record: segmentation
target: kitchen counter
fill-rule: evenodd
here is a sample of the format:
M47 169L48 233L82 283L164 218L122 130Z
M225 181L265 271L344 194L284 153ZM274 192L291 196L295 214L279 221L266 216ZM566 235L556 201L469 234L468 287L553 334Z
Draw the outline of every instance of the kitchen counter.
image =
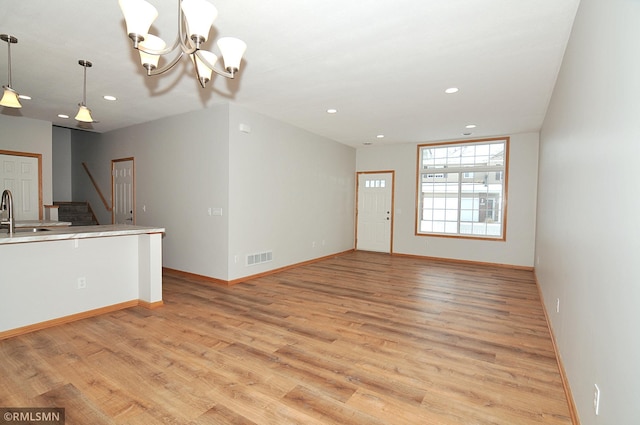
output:
M56 228L67 227L71 226L71 222L58 221L44 220L19 220L15 222L15 230L23 229L27 229L26 231L33 229L41 229Z
M85 226L69 226L64 224L38 227L28 226L26 222L16 223L16 231L10 236L5 228L0 229L0 245L7 244L25 243L60 240L95 238L113 236L134 235L154 233L164 233L164 228L147 227L130 225L107 225ZM37 228L39 231L20 231L20 228L25 229ZM67 223L65 222L47 222L50 223ZM38 222L31 222L34 224Z
M121 225L73 226L53 226L29 232L30 227L21 227L10 236L5 228L0 229L0 267L2 274L0 289L3 305L0 309L0 340L47 327L134 306L153 308L162 306L162 240L165 228Z

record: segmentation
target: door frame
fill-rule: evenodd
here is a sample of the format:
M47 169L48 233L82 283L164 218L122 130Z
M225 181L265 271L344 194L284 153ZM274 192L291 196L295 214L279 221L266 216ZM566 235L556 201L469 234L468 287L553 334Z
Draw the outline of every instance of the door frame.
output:
M360 171L356 172L356 188L355 211L355 233L354 246L356 250L358 246L357 242L358 232L358 214L359 202L360 176L366 174L390 174L392 179L391 190L391 205L390 209L391 213L391 217L389 241L389 254L393 254L394 229L395 213L395 170L379 170L375 171Z
M115 202L115 167L116 163L121 162L132 161L132 190L131 194L132 198L132 225L136 225L136 189L135 166L135 157L127 157L125 158L111 159L111 191L112 219L112 224L116 223L115 222L116 207Z
M17 156L26 157L37 158L38 168L38 210L39 220L43 220L43 211L44 207L43 198L42 166L42 154L25 152L14 151L0 150L0 154L11 156Z

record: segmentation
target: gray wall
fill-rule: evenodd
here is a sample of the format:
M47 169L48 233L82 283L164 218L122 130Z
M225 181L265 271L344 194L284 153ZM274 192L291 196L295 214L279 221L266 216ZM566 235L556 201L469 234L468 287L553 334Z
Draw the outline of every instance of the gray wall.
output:
M52 179L53 191L53 201L72 201L72 157L71 138L72 130L66 128L52 127L52 147L53 151L52 160L52 167L53 175Z
M640 4L637 0L582 0L577 15L562 67L541 134L536 249L536 272L578 410L582 424L640 424L640 331L640 270L638 264L640 249L640 194L638 190L638 161L640 155ZM593 409L594 383L601 389L600 413L596 417ZM560 311L556 314L556 301L560 298Z
M52 127L50 122L26 118L7 115L0 113L0 150L4 150L16 152L37 153L42 155L43 205L51 205L53 201L52 176ZM4 189L5 188L0 188L0 192Z
M225 105L180 115L103 134L76 132L72 135L74 200L89 200L99 216L101 224L111 223L111 215L103 206L80 163L86 162L105 196L110 196L111 186L110 166L113 159L135 157L136 191L136 224L165 227L166 234L163 240L163 266L223 280L232 280L347 250L353 247L353 219L355 150L283 123L235 106ZM273 250L273 262L247 267L246 255ZM252 130L248 133L239 132L239 123L248 124ZM321 238L327 242L323 246L312 247ZM209 214L209 209L222 211L222 215Z
M355 149L231 104L229 126L230 175L229 184L229 278L232 279L349 250L354 247ZM246 255L265 251L273 251L273 263L246 266ZM239 130L241 124L250 126L252 132L244 133Z
M164 227L166 232L163 242L163 266L202 275L224 279L227 273L227 257L228 235L226 217L214 217L207 214L207 207L228 207L228 111L226 106L192 112L103 134L74 132L73 139L74 184L73 191L74 200L89 200L102 225L111 223L111 213L104 208L80 163L86 163L104 195L111 203L111 160L134 157L136 194L135 199L135 216L137 225Z

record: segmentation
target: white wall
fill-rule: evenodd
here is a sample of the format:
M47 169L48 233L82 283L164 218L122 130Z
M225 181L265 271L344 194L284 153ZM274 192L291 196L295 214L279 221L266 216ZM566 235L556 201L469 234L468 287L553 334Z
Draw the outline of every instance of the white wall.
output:
M229 280L296 263L352 249L354 242L355 149L236 106L230 106L230 149ZM273 262L246 266L246 255L264 251L273 251ZM239 131L240 123L251 127L250 134Z
M536 255L540 260L536 271L582 424L640 424L640 332L640 270L637 263L640 250L640 194L638 190L638 160L640 156L640 2L628 0L582 0L541 135ZM595 383L601 388L600 416L595 416L592 404ZM560 298L560 313L555 313L556 298Z
M52 204L53 197L52 180L52 126L50 122L32 119L16 116L11 116L0 114L0 150L6 150L10 151L42 154L42 176L43 204L46 205Z
M508 189L507 236L506 241L492 241L422 236L415 236L417 144L370 146L357 149L357 171L395 170L395 208L393 249L395 253L475 261L527 267L533 267L537 174L538 132L510 135L510 148Z

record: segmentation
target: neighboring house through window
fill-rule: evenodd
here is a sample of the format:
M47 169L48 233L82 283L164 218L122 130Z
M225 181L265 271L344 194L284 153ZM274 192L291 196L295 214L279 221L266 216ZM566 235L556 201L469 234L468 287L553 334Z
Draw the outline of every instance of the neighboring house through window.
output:
M508 157L509 137L501 138L419 145L417 178L418 182L417 216L416 235L423 235L465 237L504 240L505 236Z

